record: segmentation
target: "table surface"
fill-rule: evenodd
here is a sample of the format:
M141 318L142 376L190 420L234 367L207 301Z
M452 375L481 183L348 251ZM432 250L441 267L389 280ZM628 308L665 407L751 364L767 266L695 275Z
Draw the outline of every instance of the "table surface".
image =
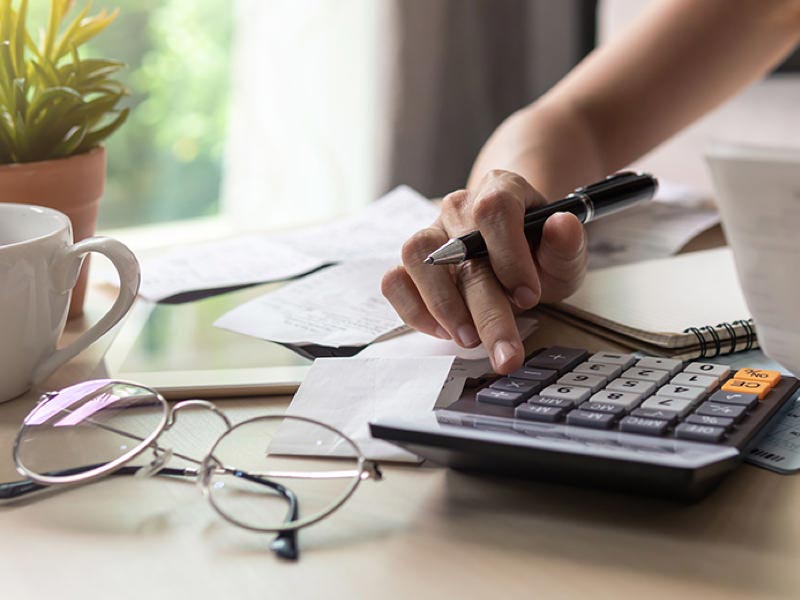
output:
M233 528L212 512L196 486L156 479L114 478L0 508L0 597L5 598L195 598L304 598L579 597L676 597L731 598L800 597L800 478L778 475L745 464L706 499L693 505L530 481L470 475L428 465L419 467L386 466L384 481L363 483L349 502L332 517L300 533L301 561L294 563L281 562L267 548L268 537ZM9 454L18 424L36 401L34 392L0 406L0 481L18 480ZM614 346L543 316L537 334L543 344L578 345L594 350ZM288 396L222 400L222 408L237 421L261 410L286 407ZM88 375L102 355L102 344L62 368L46 385L58 388ZM87 327L86 319L69 323L65 339Z

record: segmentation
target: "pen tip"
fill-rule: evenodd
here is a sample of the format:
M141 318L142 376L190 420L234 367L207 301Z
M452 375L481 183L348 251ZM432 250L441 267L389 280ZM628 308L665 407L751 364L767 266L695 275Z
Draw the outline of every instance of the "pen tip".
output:
M423 264L434 264L434 260L432 256L428 256L423 262L425 263Z

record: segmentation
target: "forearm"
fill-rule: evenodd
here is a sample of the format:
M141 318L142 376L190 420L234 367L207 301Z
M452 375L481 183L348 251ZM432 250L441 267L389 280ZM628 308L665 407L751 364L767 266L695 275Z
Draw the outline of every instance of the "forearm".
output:
M471 188L491 169L507 169L521 174L550 200L581 184L587 183L625 166L725 100L735 92L766 73L800 41L800 0L676 0L654 3L629 30L593 52L563 80L538 101L509 118L490 139L478 157L470 177Z
M473 190L488 171L497 168L520 174L549 201L555 200L577 187L597 180L606 175L600 148L592 135L592 129L584 124L580 115L551 101L547 97L513 114L494 132L481 151L472 169L468 187Z

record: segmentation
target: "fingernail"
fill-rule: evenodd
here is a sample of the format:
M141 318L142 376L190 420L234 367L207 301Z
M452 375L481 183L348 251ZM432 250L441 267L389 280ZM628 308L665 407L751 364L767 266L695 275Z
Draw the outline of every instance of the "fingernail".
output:
M516 288L513 294L513 298L516 305L520 308L525 309L532 308L537 303L537 296L530 288L523 286Z
M474 326L470 324L460 326L457 330L458 341L462 346L469 347L477 345L480 341L476 330Z
M446 340L450 340L452 339L450 335L445 329L440 326L436 329L435 333L436 337Z
M514 346L510 343L506 341L501 341L495 344L493 353L495 370L500 370L503 365L512 360L516 352Z

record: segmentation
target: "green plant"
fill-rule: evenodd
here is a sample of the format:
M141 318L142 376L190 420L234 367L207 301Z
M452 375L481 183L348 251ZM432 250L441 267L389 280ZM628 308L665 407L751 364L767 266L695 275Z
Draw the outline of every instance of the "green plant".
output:
M121 126L128 116L128 108L119 108L119 102L128 92L125 86L111 77L125 65L113 60L79 57L78 48L106 28L116 17L118 11L108 13L104 10L89 17L90 3L64 25L73 0L51 0L49 19L37 45L27 26L28 0L21 0L15 11L11 0L0 0L0 163L41 161L65 157L87 151L99 144Z

